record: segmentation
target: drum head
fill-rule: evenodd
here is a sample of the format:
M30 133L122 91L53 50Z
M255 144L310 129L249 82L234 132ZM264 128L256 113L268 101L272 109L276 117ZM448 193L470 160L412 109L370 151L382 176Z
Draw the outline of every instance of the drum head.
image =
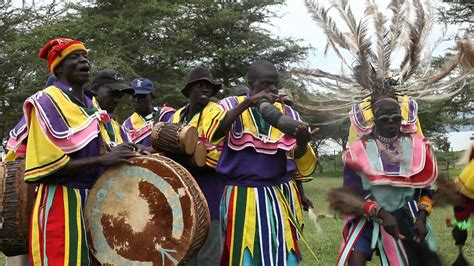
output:
M194 154L192 155L195 166L201 167L205 166L206 162L207 152L204 142L198 140Z
M185 152L186 154L190 155L194 153L198 139L198 133L196 128L192 126L184 126L180 132L180 141L183 143Z
M183 259L191 246L195 234L198 214L194 210L195 205L193 197L182 178L193 178L184 168L170 160L160 160L158 156L136 157L131 165L121 165L108 169L98 180L90 192L86 204L85 212L88 238L91 251L102 264L119 265L175 265Z

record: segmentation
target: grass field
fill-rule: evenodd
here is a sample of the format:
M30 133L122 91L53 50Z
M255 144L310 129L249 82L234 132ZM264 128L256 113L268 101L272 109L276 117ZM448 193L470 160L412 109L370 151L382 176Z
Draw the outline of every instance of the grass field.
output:
M338 255L338 249L342 239L342 221L337 219L327 218L321 221L321 226L323 231L321 234L317 234L313 223L309 221L306 213L305 218L306 224L304 230L304 236L308 241L310 246L316 253L318 260L314 259L304 243L300 243L304 259L301 265L307 266L320 265L334 265ZM451 265L456 258L458 253L451 235L451 229L446 227L445 220L448 217L452 217L452 208L435 208L431 216L432 225L434 230L439 249L439 253L442 257L445 265ZM316 207L325 213L330 213L325 197L326 192L329 188L340 186L342 182L341 178L317 177L313 181L306 183L304 187L306 195L312 199ZM467 244L464 248L465 257L472 263L474 263L474 242L472 239L472 232L469 232L469 236ZM370 265L379 265L378 257L374 256L373 261Z
M306 212L305 217L306 225L304 229L304 234L309 243L310 247L316 253L318 260L314 259L309 251L307 246L301 241L300 245L304 259L301 265L305 266L326 265L334 265L338 255L338 248L342 239L342 221L338 219L328 218L321 221L322 233L317 234L313 223L309 221ZM445 226L445 219L452 216L452 212L451 208L435 208L431 216L432 223L439 247L439 252L445 262L445 265L450 265L455 259L458 253L451 235L451 229ZM325 199L326 192L329 188L340 186L342 182L342 178L332 177L317 177L312 181L304 185L306 195L312 199L317 209L325 213L330 213L327 203ZM470 232L468 243L464 248L465 256L472 263L474 263L474 242L472 239L472 232ZM369 265L379 265L378 258L374 256L374 261ZM4 257L0 255L0 265L4 265Z

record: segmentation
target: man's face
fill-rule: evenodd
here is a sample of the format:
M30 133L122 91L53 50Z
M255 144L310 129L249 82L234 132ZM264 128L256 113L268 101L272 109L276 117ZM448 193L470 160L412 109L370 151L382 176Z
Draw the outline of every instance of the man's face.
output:
M401 123L402 118L399 106L393 103L388 104L380 107L377 111L375 116L375 120L376 130L379 135L390 138L397 136L399 134Z
M60 64L55 70L59 78L65 79L70 85L75 84L82 85L86 83L89 79L90 64L88 60L88 53L85 51L74 51L67 56Z
M95 89L96 97L97 100L101 108L105 110L109 113L113 113L116 108L120 102L121 98L123 97L123 93L117 90L115 90L111 88L106 85L101 85Z
M279 73L274 70L269 70L261 68L256 70L256 73L254 81L250 83L250 90L252 95L254 95L262 91L264 91L268 93L278 94L279 78Z
M134 108L135 112L136 112L141 115L148 115L152 108L152 98L151 94L135 94L131 97L133 98Z
M206 81L198 81L193 83L189 89L190 91L189 98L190 102L199 103L197 104L206 105L209 101L210 97L212 97L213 90L212 89L212 85L210 82Z

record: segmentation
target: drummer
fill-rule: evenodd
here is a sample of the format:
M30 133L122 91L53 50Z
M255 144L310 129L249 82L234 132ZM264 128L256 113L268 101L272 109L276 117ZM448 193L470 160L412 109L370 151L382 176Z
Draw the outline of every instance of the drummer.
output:
M29 251L30 265L66 265L73 264L88 265L90 260L83 216L83 207L88 191L107 166L125 162L130 158L140 155L138 148L132 144L121 144L104 154L100 154L103 137L108 134L102 124L107 114L92 101L92 96L82 87L89 79L90 66L87 50L84 44L75 40L64 38L50 40L39 52L39 57L48 61L48 69L57 79L52 86L38 92L26 100L24 106L24 127L9 139L7 148L14 151L17 157L25 157L25 168L24 177L26 182L37 184L37 193L31 218Z
M111 133L112 139L109 140L109 146L115 146L119 143L126 142L126 143L130 142L127 134L123 130L113 116L113 113L120 102L124 94L133 95L134 91L124 80L123 76L116 70L112 69L104 69L97 73L92 80L91 86L91 90L95 96L95 100L97 101L97 105L103 110L107 111L110 117L110 122L104 122L104 125L107 131Z
M286 199L297 199L297 189L292 177L286 174L292 170L287 168L287 155L294 157L299 169L307 169L310 173L314 168L316 159L313 150L308 144L310 137L307 124L297 121L295 130L297 138L291 137L272 127L255 106L263 97L272 103L277 99L279 76L274 64L264 60L251 64L248 73L249 96L229 97L221 100L210 116L209 137L213 143L225 142L216 170L227 177L227 183L221 203L221 212L222 226L225 230L224 248L220 265L297 265L301 258L300 249L296 238L300 230L300 221L293 215L292 210L297 202ZM272 111L271 115L278 115L278 121L282 112L293 120L299 120L299 115L290 107L284 107L277 102L272 106L277 108L279 112Z
M224 176L216 173L215 168L220 155L220 151L218 151L216 146L210 144L205 135L208 127L211 123L210 116L210 111L216 106L215 102L210 101L210 98L216 94L222 87L221 83L213 79L211 72L205 67L200 66L191 71L188 76L186 84L182 90L183 95L189 99L188 103L174 114L171 119L171 123L178 123L193 126L197 128L200 140L205 142L208 153L207 152L206 166L202 167L188 168L188 169L197 182L206 198L210 212L211 221L209 233L207 240L196 256L195 256L185 265L216 265L220 258L223 245L223 239L219 219L219 203L223 193L225 185Z
M154 124L158 122L168 122L175 111L173 108L167 106L159 107L153 107L152 102L154 96L155 86L151 80L144 78L136 78L130 84L134 91L133 97L134 108L134 112L130 117L126 119L122 126L123 129L129 137L132 142L137 144L141 144L147 147L151 147L151 134Z

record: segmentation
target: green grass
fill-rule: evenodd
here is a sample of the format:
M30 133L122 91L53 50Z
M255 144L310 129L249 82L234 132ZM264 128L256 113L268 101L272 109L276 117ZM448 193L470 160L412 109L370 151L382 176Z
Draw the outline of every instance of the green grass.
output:
M311 248L316 254L319 260L315 260L304 243L300 240L300 245L304 259L301 266L327 265L334 265L338 255L338 249L342 239L342 221L338 219L328 218L321 221L321 225L323 232L318 235L313 224L305 213L305 218L306 224L304 230L305 237L308 241ZM442 257L446 265L450 265L455 259L458 253L451 235L451 229L446 227L445 220L448 217L452 217L452 208L435 208L431 216L432 225L434 230L439 249L439 253ZM304 184L305 193L312 200L317 209L325 213L330 213L325 197L327 190L333 187L339 187L342 183L342 179L334 177L316 177L313 181ZM472 239L472 232L469 232L469 236L467 244L464 248L465 257L472 263L474 263L474 242ZM378 257L374 256L373 262L369 265L378 265ZM5 265L4 258L0 253L0 265Z
M301 241L300 245L304 258L301 265L305 266L322 265L334 265L338 255L338 249L342 239L342 220L339 219L327 218L321 221L321 225L323 232L318 235L313 224L305 213L305 221L304 236L308 241L311 248L315 252L318 257L318 262L313 258L306 245ZM452 208L435 208L430 218L439 248L439 253L442 257L446 265L452 264L458 255L457 249L451 236L451 228L447 228L445 224L445 219L452 216ZM318 177L312 181L304 184L305 193L313 202L318 209L325 213L331 213L328 208L328 204L325 199L325 195L327 190L332 187L339 187L342 183L342 179L338 178ZM464 248L465 257L472 263L474 263L474 242L472 239L472 232L469 232L469 236L467 244ZM369 265L379 265L377 256L373 256L373 262Z

